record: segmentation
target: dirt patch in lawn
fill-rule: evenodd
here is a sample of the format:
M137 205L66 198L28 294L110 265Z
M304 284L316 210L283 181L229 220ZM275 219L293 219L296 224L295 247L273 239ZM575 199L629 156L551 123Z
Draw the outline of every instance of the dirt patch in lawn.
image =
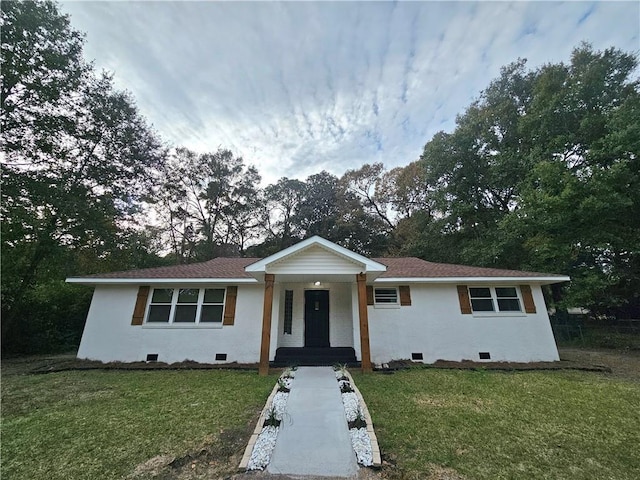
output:
M603 366L610 369L612 375L619 378L640 382L640 352L631 350L586 349L578 348L567 348L561 347L559 351L562 361L569 363L580 364L589 364L599 366Z
M175 457L168 455L158 455L137 466L131 474L127 476L125 480L144 480L148 479L161 480L211 480L231 477L237 470L237 466L240 461L247 440L250 434L250 426L257 421L257 415L245 429L224 430L217 438L212 438L199 448L180 457Z

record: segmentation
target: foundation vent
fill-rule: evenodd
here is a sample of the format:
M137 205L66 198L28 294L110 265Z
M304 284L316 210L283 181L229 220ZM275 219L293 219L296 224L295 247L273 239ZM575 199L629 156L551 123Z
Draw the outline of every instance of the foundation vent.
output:
M479 352L479 358L482 360L487 360L491 358L490 353L491 352Z
M147 362L157 362L158 360L158 354L147 354L146 359Z
M215 356L215 360L218 361L226 361L227 359L227 354L225 353L217 353Z
M423 360L423 353L412 353L411 355L411 359L414 360Z

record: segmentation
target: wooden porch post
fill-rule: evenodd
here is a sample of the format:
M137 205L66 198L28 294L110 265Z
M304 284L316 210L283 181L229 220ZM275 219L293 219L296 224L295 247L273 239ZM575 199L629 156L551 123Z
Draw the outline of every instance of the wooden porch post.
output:
M358 294L359 316L361 350L361 364L363 372L371 372L372 368L370 354L370 348L368 324L367 299L366 290L366 274L362 273L356 275Z
M263 312L262 332L259 371L259 375L264 376L268 375L269 371L269 361L270 339L272 314L274 275L272 274L265 274L265 284Z

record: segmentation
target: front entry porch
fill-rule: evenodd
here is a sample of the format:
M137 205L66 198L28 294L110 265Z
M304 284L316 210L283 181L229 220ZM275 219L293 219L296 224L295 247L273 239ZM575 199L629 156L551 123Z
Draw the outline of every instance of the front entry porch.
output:
M355 350L351 347L280 347L276 349L275 359L270 365L276 367L299 366L332 366L338 364L343 364L353 367L359 367L361 363L357 361Z
M346 364L361 359L362 371L372 371L369 341L366 283L374 281L387 267L319 237L312 237L278 253L247 266L244 270L265 284L259 374L267 375L270 362L281 362L288 354L296 357L306 365L326 365L342 361Z

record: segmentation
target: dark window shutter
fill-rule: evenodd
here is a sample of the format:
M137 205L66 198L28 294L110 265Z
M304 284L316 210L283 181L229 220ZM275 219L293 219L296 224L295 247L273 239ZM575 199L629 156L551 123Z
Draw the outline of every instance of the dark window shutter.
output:
M373 286L366 286L366 293L367 301L367 305L374 305L374 295Z
M131 325L142 325L143 323L146 306L149 293L149 286L140 286L138 292L131 323Z
M234 325L235 317L236 304L237 292L237 286L229 286L226 290L226 297L224 313L223 321L223 325Z
M471 314L472 310L469 295L468 290L466 285L458 285L457 288L461 312L463 314Z
M403 306L411 306L411 301L410 286L406 285L408 286L399 286L400 300L400 305Z
M536 313L536 309L532 294L531 287L528 285L520 285L520 288L524 305L525 313Z

